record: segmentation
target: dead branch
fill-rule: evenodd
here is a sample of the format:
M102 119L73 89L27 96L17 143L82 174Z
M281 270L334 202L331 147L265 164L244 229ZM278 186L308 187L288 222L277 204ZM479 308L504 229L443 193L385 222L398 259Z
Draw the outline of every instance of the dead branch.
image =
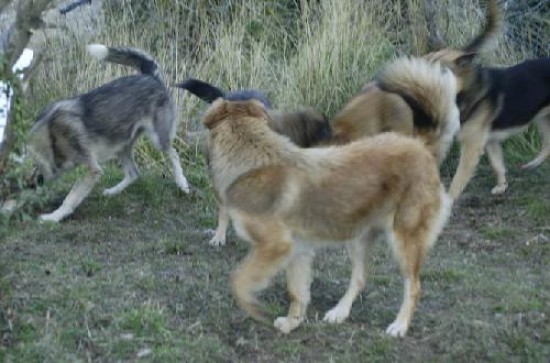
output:
M71 3L63 8L60 9L59 12L64 15L69 12L85 4L91 4L91 0L78 0Z

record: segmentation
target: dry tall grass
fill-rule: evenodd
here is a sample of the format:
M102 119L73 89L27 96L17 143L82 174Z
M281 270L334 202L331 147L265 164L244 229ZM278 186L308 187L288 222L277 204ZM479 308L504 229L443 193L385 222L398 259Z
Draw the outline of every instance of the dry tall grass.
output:
M67 16L68 30L45 36L47 60L34 78L30 115L52 100L82 92L130 71L119 66L99 64L85 54L85 44L93 42L142 48L153 54L163 67L167 83L172 84L189 76L209 81L226 89L249 87L265 90L277 108L291 108L303 105L314 106L331 117L352 94L371 78L383 63L401 54L416 54L423 23L420 11L412 0L391 1L369 0L362 1L344 0L298 1L255 0L225 1L216 0L136 1L121 0L116 2L100 2L94 12L75 11ZM484 10L477 0L441 0L437 12L445 43L456 46L463 45L477 33L483 22ZM197 128L200 112L206 107L199 100L174 89L174 95L180 112L181 130ZM493 52L485 56L493 64L510 64L525 57L512 46L501 41ZM87 24L77 28L73 24Z

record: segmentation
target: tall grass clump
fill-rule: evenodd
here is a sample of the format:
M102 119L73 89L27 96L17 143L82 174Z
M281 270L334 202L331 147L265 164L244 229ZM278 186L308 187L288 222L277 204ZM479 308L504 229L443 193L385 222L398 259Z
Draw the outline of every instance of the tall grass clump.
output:
M256 88L264 91L276 108L287 109L303 106L314 106L331 118L350 97L374 76L384 63L402 54L420 55L420 45L427 28L417 1L343 0L302 1L294 0L173 0L92 1L92 9L83 7L68 14L62 22L66 29L44 33L42 44L47 57L35 76L28 106L29 123L33 115L48 102L88 90L114 78L135 71L116 65L100 64L86 54L85 45L92 42L138 47L150 52L162 66L167 84L172 85L188 77L205 80L225 89ZM468 43L484 24L485 2L477 0L442 0L437 2L435 11L445 45L459 48ZM180 133L200 128L199 118L206 106L203 101L171 87L179 111ZM526 56L523 48L502 35L493 49L484 55L485 63L508 65L523 60ZM154 166L163 159L146 143L140 143L137 154L140 162ZM532 134L525 138L526 151L537 137Z

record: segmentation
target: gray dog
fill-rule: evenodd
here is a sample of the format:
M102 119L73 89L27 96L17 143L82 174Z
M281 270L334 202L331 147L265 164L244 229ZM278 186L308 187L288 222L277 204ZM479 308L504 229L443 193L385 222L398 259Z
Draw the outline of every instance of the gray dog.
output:
M189 187L181 167L179 157L171 142L176 133L177 121L175 107L159 72L159 65L151 56L139 50L131 48L113 48L98 44L92 44L87 47L88 52L95 58L109 62L133 67L139 70L141 74L118 78L87 93L53 103L46 107L39 115L30 133L29 150L37 166L34 181L38 184L56 177L63 172L83 163L88 169L89 173L74 185L60 207L52 213L40 215L40 219L57 222L71 214L90 192L102 174L101 164L114 158L118 159L124 171L125 177L115 186L104 190L104 195L116 195L137 179L139 172L133 158L133 148L138 137L144 132L157 148L166 153L172 164L175 180L180 189L188 193Z

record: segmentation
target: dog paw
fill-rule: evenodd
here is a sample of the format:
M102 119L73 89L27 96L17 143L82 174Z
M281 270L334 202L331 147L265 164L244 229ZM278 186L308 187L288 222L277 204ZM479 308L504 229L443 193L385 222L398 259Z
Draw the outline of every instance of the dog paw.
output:
M58 222L63 218L61 218L54 213L50 213L48 214L44 214L40 215L39 220L42 222Z
M184 180L179 180L181 181L177 181L176 183L181 191L185 193L185 194L189 194L191 191L190 185Z
M226 244L226 240L225 236L222 237L215 235L210 239L209 244L210 245L216 247L223 246Z
M116 188L117 187L113 187L111 188L104 189L102 194L105 196L112 196L120 193L122 191Z
M291 331L295 329L300 325L301 321L301 319L285 317L278 317L274 322L274 327L283 333L286 334L290 333Z
M386 333L394 337L403 337L405 336L408 329L408 324L405 323L397 320L390 324L386 330Z
M337 306L330 310L326 313L323 319L323 321L330 323L342 323L349 315L349 310L344 309L344 308L337 305Z
M491 193L494 195L496 195L504 193L506 190L508 185L506 183L502 185L498 185L493 188L492 187Z
M213 235L211 239L209 241L209 245L217 247L220 246L224 246L226 243L226 238L225 234L221 236L217 234L215 230L211 229L206 229L204 232L208 235Z

